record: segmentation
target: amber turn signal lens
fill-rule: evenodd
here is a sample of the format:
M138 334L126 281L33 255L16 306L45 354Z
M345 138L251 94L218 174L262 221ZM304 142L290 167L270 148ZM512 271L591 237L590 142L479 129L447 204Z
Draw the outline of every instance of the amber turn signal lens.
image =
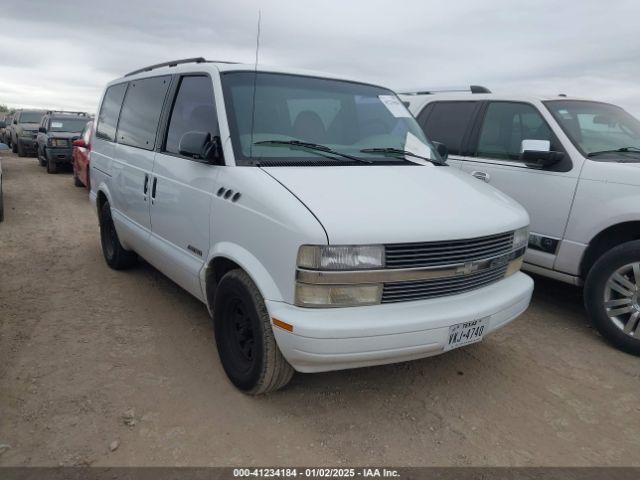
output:
M274 325L283 329L290 332L293 332L293 325L291 325L278 319L274 318L272 318L272 322Z

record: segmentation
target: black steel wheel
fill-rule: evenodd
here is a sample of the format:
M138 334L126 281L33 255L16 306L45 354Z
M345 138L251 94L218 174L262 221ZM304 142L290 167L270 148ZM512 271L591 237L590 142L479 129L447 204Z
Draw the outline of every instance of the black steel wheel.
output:
M284 387L293 376L294 370L282 355L275 341L269 316L263 298L251 278L243 270L232 270L223 276L216 290L215 303L213 311L215 334L218 351L225 372L232 383L243 392L254 395L267 393Z

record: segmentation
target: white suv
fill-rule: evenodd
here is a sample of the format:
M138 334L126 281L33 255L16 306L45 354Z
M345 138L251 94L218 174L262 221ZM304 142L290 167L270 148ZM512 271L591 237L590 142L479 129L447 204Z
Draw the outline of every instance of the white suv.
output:
M498 188L522 204L531 216L531 230L524 268L532 272L577 285L584 285L586 309L603 336L625 351L640 355L640 122L622 109L610 104L561 96L555 97L512 96L492 94L482 87L472 87L471 93L418 92L401 96L415 115L427 136L434 141L444 143L449 150L448 164Z
M256 395L286 385L294 371L315 372L389 363L425 357L474 342L519 316L528 307L534 282L519 271L527 239L528 215L522 207L505 195L444 164L404 105L389 89L320 74L206 61L200 58L147 67L109 83L103 96L91 149L91 199L98 214L105 260L114 269L129 267L138 254L207 305L213 317L218 352L227 375L239 389Z

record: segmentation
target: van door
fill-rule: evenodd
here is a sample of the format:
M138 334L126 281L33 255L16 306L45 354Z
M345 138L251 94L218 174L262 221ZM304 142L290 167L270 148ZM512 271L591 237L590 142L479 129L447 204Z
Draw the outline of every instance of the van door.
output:
M560 241L566 227L577 182L578 169L573 167L571 160L547 122L535 106L526 102L494 101L487 103L480 122L474 134L476 138L470 141L471 155L463 159L462 170L497 188L522 204L530 215L530 245L525 258L526 262L552 270ZM564 152L565 157L563 161L547 169L530 168L520 160L521 144L526 139L551 141L551 150Z
M460 168L461 160L464 155L464 146L471 127L479 109L480 102L474 101L436 101L428 104L417 117L424 132L428 139L446 145L449 152L448 163L451 167Z
M159 121L170 82L171 76L166 75L130 81L123 102L116 134L117 140L113 170L113 182L118 200L118 207L121 214L125 232L122 236L126 243L145 258L149 252L148 240L151 228L149 195L155 152L155 147Z
M152 229L151 242L158 262L163 262L163 271L178 284L200 299L204 299L199 278L199 273L208 254L210 242L210 213L216 180L220 167L180 154L180 140L187 132L206 132L219 137L218 123L211 76L204 74L182 76L179 80L168 119L165 137L155 158L151 188L151 221Z

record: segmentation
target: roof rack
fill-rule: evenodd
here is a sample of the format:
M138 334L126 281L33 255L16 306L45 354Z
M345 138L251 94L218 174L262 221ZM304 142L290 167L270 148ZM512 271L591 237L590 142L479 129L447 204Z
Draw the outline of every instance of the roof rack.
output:
M477 85L470 85L469 88L452 88L430 89L429 88L410 91L399 92L400 94L407 95L427 95L439 93L456 92L469 92L473 94L488 93L492 93L488 88L483 86Z
M213 61L205 59L204 57L194 57L192 58L180 59L156 64L139 69L135 70L124 75L125 77L134 75L140 73L151 71L158 68L167 67L174 67L181 64L194 63L222 63L233 64L238 62L225 61L213 60Z
M47 113L45 114L64 114L82 116L88 117L90 115L86 112L75 111L55 110L49 110L45 112Z

